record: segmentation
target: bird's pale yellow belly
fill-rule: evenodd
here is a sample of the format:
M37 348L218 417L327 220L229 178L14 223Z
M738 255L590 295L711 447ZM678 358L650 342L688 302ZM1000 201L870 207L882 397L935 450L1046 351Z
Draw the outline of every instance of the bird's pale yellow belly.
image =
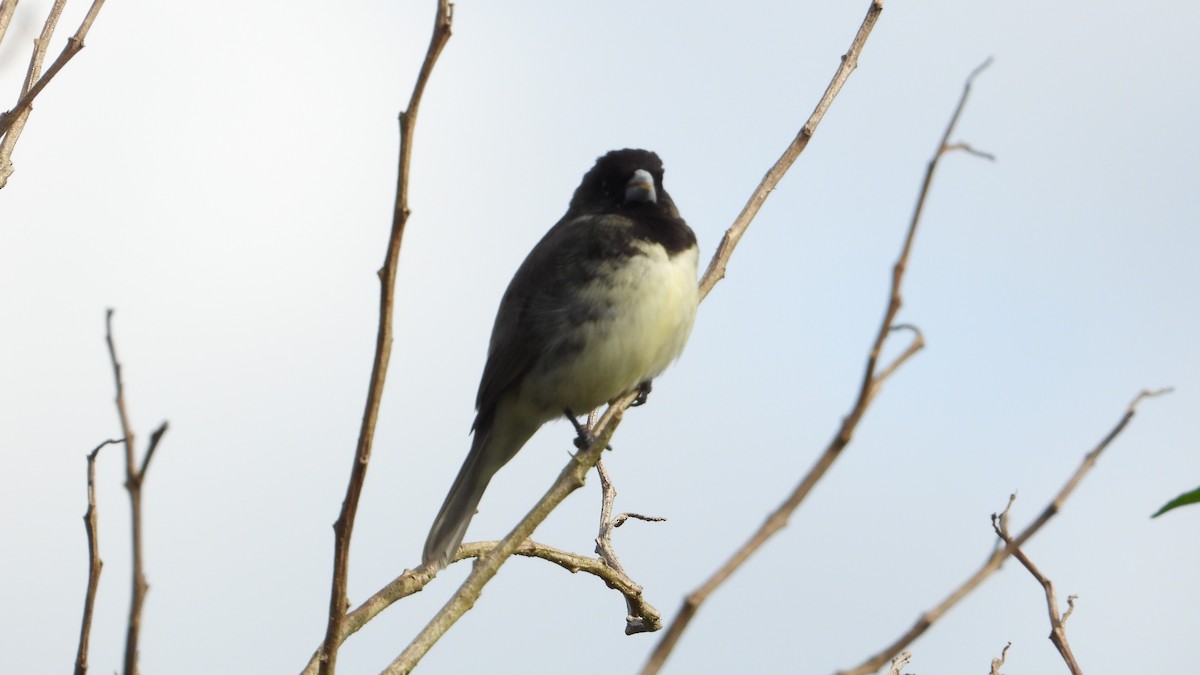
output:
M579 414L592 409L660 374L681 354L692 328L698 303L697 280L697 252L694 247L670 258L661 245L639 241L634 244L641 254L610 263L611 269L603 271L580 295L600 307L609 308L599 317L576 328L574 337L582 344L574 358L566 359L552 368L531 375L524 384L522 396L527 396L550 417L560 414L564 406Z

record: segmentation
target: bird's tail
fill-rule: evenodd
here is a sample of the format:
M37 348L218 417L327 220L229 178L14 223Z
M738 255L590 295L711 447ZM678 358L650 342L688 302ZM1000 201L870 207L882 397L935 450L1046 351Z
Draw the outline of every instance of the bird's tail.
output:
M475 513L482 496L493 475L500 468L486 461L483 435L477 435L470 452L459 472L428 534L423 553L423 562L426 567L432 566L440 570L447 566L453 558L465 535L466 530Z
M494 474L515 455L541 423L529 423L515 415L501 415L497 420L498 424L492 425L492 415L477 421L471 449L454 482L428 534L423 553L423 563L428 568L443 569L451 562L464 538L468 526L475 513L482 496Z

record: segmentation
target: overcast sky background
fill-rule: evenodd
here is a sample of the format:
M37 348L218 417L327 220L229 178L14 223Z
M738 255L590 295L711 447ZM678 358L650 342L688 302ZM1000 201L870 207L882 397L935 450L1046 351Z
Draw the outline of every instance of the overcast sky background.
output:
M1150 401L1027 552L1065 595L1081 596L1067 633L1087 673L1191 673L1200 626L1200 508L1148 519L1163 502L1200 484L1200 360L1195 345L1200 243L1198 5L1181 3L932 2L888 4L849 82L803 156L762 210L700 314L688 350L619 429L608 461L620 493L616 508L669 518L620 528L615 541L627 568L666 617L785 497L827 442L852 401L923 170L971 69L992 55L955 136L999 157L995 163L956 153L942 163L911 261L900 319L921 326L929 345L887 384L848 450L786 528L710 599L669 662L668 673L832 673L882 648L977 568L994 544L989 519L1017 489L1014 528L1035 516L1141 389L1175 385L1173 395ZM397 148L397 124L428 41L434 2L165 3L133 0L105 4L83 51L43 93L13 157L17 168L0 200L0 620L0 670L13 673L63 673L73 660L86 577L85 452L119 432L103 335L105 307L116 307L115 328L139 450L158 422L171 421L145 486L147 596L141 661L144 674L297 673L323 636L334 522L349 472L374 345L379 267L390 221ZM564 211L573 189L598 155L621 146L653 148L667 163L666 186L699 238L705 261L757 182L809 115L861 21L868 2L656 3L463 2L420 112L397 300L395 352L353 546L349 596L356 604L419 559L425 533L467 449L474 397L497 301L526 252ZM425 659L420 672L629 673L640 665L658 637L623 635L624 602L595 579L522 558L508 564L472 610ZM915 643L911 670L926 675L983 672L1010 640L1007 673L1066 672L1050 641L1042 590L1013 561ZM103 561L90 664L98 674L119 669L128 599L128 522L120 447L99 454L98 491ZM557 422L542 431L491 485L467 539L497 539L528 509L566 462L572 432ZM455 589L469 566L460 563L351 638L340 654L344 673L379 672ZM600 507L594 479L537 530L538 541L588 554ZM0 93L10 106L48 2L26 0L0 50ZM87 7L71 4L51 51L55 55Z

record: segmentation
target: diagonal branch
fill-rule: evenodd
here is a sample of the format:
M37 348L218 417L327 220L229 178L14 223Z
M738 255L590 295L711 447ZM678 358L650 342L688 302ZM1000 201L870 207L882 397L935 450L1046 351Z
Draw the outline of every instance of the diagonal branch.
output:
M397 187L392 226L383 266L378 273L381 288L376 346L365 408L346 494L339 516L335 524L335 545L330 597L320 670L321 675L333 675L336 670L337 649L347 606L347 581L349 561L349 550L358 504L364 483L389 364L393 337L392 331L395 282L402 239L410 212L408 206L408 185L414 128L421 99L438 57L451 35L452 5L446 0L438 0L431 40L407 108L399 115L400 147Z
M97 513L95 494L95 462L99 451L106 445L121 443L121 440L110 439L101 443L87 455L87 496L88 506L83 518L87 537L89 554L89 570L80 635L75 663L75 675L86 675L91 626L96 594L103 565L99 552Z
M0 136L4 137L0 145L0 189L4 186L13 169L10 160L11 154L22 131L34 100L46 86L84 46L84 41L105 0L94 0L76 32L68 41L63 50L45 73L41 75L41 69L48 46L67 0L55 0L44 24L42 32L37 40L19 99L12 109L0 116ZM1 16L6 9L9 18L16 4L5 2L0 11ZM8 21L0 17L0 27L7 28Z
M923 208L928 196L934 174L940 159L948 151L947 140L953 132L965 104L973 79L986 63L971 74L967 81L964 91L929 164L898 260L894 265L888 303L869 354L856 401L822 454L782 504L774 510L742 546L698 588L686 597L678 614L658 643L640 672L645 675L659 672L689 624L707 598L776 533L786 527L790 517L849 444L858 425L885 380L925 345L920 331L906 324L896 325L895 320L902 304L901 287ZM914 333L913 341L892 363L879 370L879 360L885 342L890 334L903 328Z
M724 278L727 264L739 241L762 206L794 162L803 151L814 134L819 124L853 71L857 68L857 60L883 8L883 0L873 0L848 50L842 57L841 63L834 76L809 118L778 160L769 170L753 193L741 212L724 235L718 249L700 281L700 300L704 299L719 280Z
M1082 675L1082 671L1073 654L1066 636L1065 627L1066 620L1074 610L1074 602L1077 596L1073 595L1068 597L1069 610L1064 614L1060 614L1052 581L1042 573L1020 547L1014 547L1013 554L1041 585L1045 593L1051 628L1050 639L1057 649L1073 675ZM1016 498L1014 492L1010 497L1007 505L1001 515L993 514L992 521L994 530L1006 546L1013 543L1007 528L1007 516Z
M660 522L666 519L625 513L613 517L612 512L617 493L607 469L602 460L595 465L600 481L602 496L601 518L598 535L595 540L595 551L600 557L602 563L624 578L629 577L616 553L612 540L613 531L630 518ZM625 634L630 635L646 632L654 632L662 629L661 615L651 607L652 613L647 613L645 604L641 597L642 588L637 585L635 594L625 593L628 613L627 612Z
M1041 514L1005 546L996 550L975 573L935 607L923 613L909 629L895 641L854 668L840 671L838 675L869 675L887 663L889 659L917 639L950 609L977 587L991 574L997 570L1005 559L1030 539L1052 518L1056 515L1078 484L1094 465L1100 455L1125 428L1135 415L1137 405L1142 399L1170 393L1170 387L1156 391L1144 390L1130 403L1119 422L1083 459L1080 465Z

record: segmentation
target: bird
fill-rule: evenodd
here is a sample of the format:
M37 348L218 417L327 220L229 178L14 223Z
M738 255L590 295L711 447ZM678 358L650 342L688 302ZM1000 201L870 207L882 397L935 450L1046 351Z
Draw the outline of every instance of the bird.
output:
M697 283L698 242L663 185L663 161L652 151L622 148L600 156L574 192L565 214L532 249L514 275L499 304L477 395L470 450L432 525L423 550L423 567L437 571L452 562L490 480L545 423L566 415L579 430L575 417L636 389L642 403L652 381L681 355L693 326L699 299Z

